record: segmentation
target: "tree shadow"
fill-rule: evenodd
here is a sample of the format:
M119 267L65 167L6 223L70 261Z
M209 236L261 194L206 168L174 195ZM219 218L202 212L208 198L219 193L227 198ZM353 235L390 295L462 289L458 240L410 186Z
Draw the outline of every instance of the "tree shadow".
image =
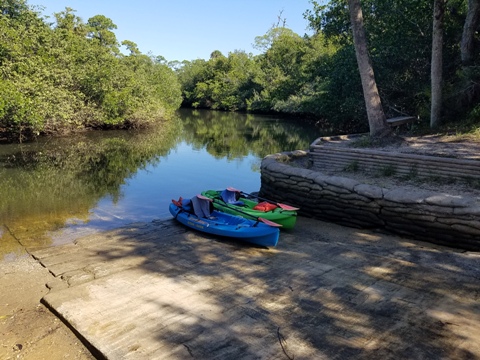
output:
M480 329L480 270L478 266L479 254L463 252L388 235L348 228L300 217L296 229L281 233L279 245L271 249L257 247L192 231L171 220L136 225L79 239L73 244L33 252L34 256L56 276L68 282L71 288L115 276L134 268L152 276L166 289L164 295L148 293L131 296L126 288L125 300L135 299L133 306L148 306L155 321L150 333L160 348L147 350L165 358L253 359L282 358L368 359L403 358L415 359L438 358L474 359L480 356L477 339ZM129 347L126 352L141 351L141 343L137 348ZM130 291L142 292L132 282Z

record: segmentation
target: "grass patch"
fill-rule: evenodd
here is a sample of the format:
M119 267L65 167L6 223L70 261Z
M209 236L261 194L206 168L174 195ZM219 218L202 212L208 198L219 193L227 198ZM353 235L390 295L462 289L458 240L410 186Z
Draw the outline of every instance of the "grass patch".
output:
M348 164L344 169L344 171L351 172L357 172L359 169L359 164L358 160L354 160Z
M387 177L391 177L395 175L397 171L396 172L396 167L392 165L384 165L386 166L382 166L379 170L379 175L382 176Z
M420 136L435 135L440 137L443 136L448 136L452 142L462 142L467 141L476 142L480 142L480 125L478 120L479 116L474 116L467 119L460 120L456 119L443 123L437 128L433 130L424 122L423 125L408 134L412 136ZM480 116L480 106L477 112Z
M425 178L425 181L431 183L431 184L444 185L452 185L457 183L457 179L452 177L444 177L436 175L432 175Z
M480 179L476 178L468 177L464 177L463 179L462 177L463 182L468 186L475 189L480 189Z

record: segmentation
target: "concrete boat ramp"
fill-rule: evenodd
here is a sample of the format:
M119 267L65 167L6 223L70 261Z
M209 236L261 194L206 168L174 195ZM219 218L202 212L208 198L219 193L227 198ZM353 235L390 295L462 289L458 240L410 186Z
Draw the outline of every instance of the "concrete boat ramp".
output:
M171 220L139 224L82 238L72 244L30 251L54 276L43 302L62 319L87 343L98 358L117 359L427 359L480 359L480 254L459 251L374 232L348 228L300 217L294 230L281 233L278 247L266 249L223 240L192 231Z

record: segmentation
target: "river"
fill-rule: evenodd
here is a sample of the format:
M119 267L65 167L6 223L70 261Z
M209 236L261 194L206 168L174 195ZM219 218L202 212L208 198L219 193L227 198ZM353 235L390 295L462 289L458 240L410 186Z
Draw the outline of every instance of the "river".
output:
M259 191L261 159L268 154L306 148L320 135L320 130L313 125L298 120L248 114L182 109L174 120L144 131L93 131L73 136L57 138L42 138L32 143L0 145L0 260L22 253L25 248L52 246L68 243L79 237L101 230L107 230L134 222L147 222L171 218L167 207L173 198L189 197L208 189L221 189L231 186L246 192Z

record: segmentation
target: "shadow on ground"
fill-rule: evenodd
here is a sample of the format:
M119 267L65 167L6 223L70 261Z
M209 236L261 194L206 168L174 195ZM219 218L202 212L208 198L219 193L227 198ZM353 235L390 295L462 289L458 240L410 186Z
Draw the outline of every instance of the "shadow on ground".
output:
M186 229L172 220L140 224L79 239L74 244L30 251L53 275L64 280L60 286L54 286L43 301L106 358L282 359L438 359L442 358L471 359L480 358L480 281L479 254L459 251L369 231L348 228L300 217L296 229L281 234L277 248L266 249L212 237Z

